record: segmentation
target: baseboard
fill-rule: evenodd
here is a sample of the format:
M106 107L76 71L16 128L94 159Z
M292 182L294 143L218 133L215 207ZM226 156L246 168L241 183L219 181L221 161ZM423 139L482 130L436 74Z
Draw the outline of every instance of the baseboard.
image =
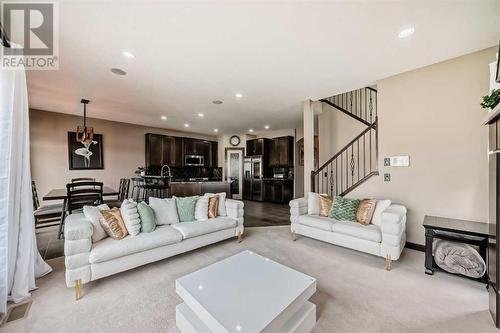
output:
M424 245L408 242L405 243L405 248L406 248L423 252L425 252L425 247Z

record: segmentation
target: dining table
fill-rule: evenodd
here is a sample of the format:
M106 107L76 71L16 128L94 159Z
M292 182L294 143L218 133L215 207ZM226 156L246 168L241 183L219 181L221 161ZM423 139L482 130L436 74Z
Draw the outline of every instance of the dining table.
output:
M67 188L59 188L57 189L53 189L48 192L42 199L45 201L56 200L63 200L63 209L61 212L61 221L59 225L58 238L60 239L63 231L62 227L65 213L64 210L66 206L67 200ZM103 197L110 196L118 196L119 192L107 186L103 186Z

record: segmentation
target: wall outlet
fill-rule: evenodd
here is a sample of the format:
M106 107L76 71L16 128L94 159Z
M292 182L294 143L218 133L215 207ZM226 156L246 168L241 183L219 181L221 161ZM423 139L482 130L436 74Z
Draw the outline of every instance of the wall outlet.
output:
M390 164L391 159L389 158L384 158L384 166L391 166L391 162Z
M384 180L385 182L389 182L391 181L391 177L390 173L384 173Z

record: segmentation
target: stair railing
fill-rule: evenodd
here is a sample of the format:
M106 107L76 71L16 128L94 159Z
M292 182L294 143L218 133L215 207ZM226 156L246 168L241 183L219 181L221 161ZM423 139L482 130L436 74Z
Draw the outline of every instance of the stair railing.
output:
M317 170L311 172L311 190L314 192L323 193L332 196L343 196L350 192L366 181L371 177L379 174L377 170L378 166L378 129L377 106L377 90L367 87L349 92L323 99L321 101L330 105L340 111L359 121L367 126L365 129L333 156Z
M359 89L337 95L322 99L320 101L324 102L364 124L368 126L374 122L377 116L377 90L369 87Z

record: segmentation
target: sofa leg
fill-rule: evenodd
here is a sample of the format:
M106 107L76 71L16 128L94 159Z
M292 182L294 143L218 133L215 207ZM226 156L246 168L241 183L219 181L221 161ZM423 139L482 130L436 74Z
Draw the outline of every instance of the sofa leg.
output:
M386 270L389 271L391 270L392 261L391 256L390 254L387 254L386 259Z
M81 279L77 279L79 280L75 280L75 298L77 301L81 298L81 294L82 284Z
M293 230L292 232L292 240L295 241L298 239L297 235Z
M241 231L239 232L238 233L237 238L237 242L240 243L241 243L242 239L242 235Z

